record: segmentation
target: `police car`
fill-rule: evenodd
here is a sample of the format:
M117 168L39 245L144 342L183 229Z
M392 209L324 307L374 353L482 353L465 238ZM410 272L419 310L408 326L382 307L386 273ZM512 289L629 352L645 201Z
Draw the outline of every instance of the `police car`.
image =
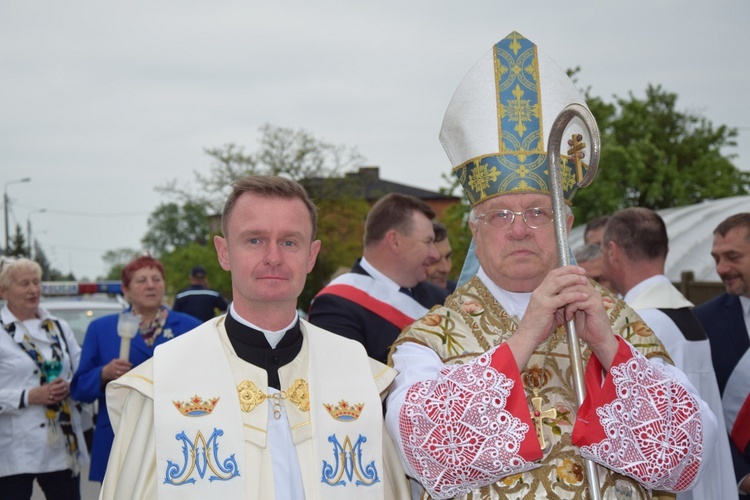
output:
M89 323L95 319L106 315L119 313L128 306L122 296L121 285L119 281L106 281L87 283L67 282L43 282L41 305L53 315L62 319L68 323L73 331L79 345L83 345L84 339Z

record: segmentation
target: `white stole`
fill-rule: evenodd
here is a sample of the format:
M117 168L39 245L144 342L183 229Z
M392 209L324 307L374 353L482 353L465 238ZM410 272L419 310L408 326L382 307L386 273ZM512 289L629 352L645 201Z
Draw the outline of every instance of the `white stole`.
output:
M309 366L316 368L309 371L310 397L313 437L313 452L319 473L319 499L353 499L384 498L383 482L385 474L382 452L383 440L383 411L378 389L371 370L371 362L361 344L328 332L306 322L302 322L309 339ZM382 364L381 375L393 377L395 371Z
M154 356L154 423L156 446L156 465L158 499L211 498L244 498L246 475L249 465L245 458L243 425L236 386L213 320L156 348ZM178 403L183 411L176 408Z
M154 410L158 491L159 498L259 498L262 492L272 490L272 468L267 440L269 402L266 398L251 411L242 412L236 386L249 379L264 393L268 393L266 371L236 357L226 336L223 319L219 318L160 346L154 356ZM300 465L307 498L383 498L385 473L382 454L382 410L378 386L371 368L372 362L360 344L330 333L303 321L301 325L304 339L302 350L292 363L281 368L279 374L283 391L299 378L308 383L310 411L302 411L288 400L283 402ZM173 401L210 403L219 397L210 415L186 416L176 408ZM386 386L395 374L394 370L378 363ZM329 404L333 417L324 406Z

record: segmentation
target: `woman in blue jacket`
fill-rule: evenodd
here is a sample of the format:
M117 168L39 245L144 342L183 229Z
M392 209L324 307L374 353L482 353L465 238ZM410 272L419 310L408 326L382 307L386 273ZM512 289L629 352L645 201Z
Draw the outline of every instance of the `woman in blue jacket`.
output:
M138 334L131 340L129 360L119 359L121 340L117 332L118 314L105 316L90 323L83 344L80 362L71 384L71 393L74 399L84 402L92 402L98 399L98 413L93 440L89 480L101 482L104 477L114 434L107 410L104 390L107 383L119 377L152 356L155 347L199 325L200 321L191 316L170 310L162 304L165 291L165 275L163 265L157 260L149 256L142 256L129 263L121 273L123 293L131 305L131 312L141 316Z

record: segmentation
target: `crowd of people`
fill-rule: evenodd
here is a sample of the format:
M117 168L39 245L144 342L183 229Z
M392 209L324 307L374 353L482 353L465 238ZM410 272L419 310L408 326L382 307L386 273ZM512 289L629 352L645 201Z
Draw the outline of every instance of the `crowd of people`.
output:
M80 422L80 403L98 402L89 479L102 483L100 498L416 498L657 498L732 499L750 491L750 213L732 214L714 230L712 255L727 293L695 308L663 274L669 246L665 222L652 210L630 207L588 223L585 246L574 253L578 264L559 266L550 180L544 147L549 135L541 115L554 117L572 102L586 104L570 79L531 42L515 32L497 43L472 69L457 89L444 120L440 138L471 206L468 223L473 239L469 278L453 283L451 238L427 202L395 192L378 199L366 217L362 256L315 295L305 319L297 302L322 246L316 238L318 211L305 189L295 181L275 176L248 176L235 181L222 213L221 232L214 240L220 266L232 276L232 298L228 304L208 286L204 266L191 269L191 286L179 292L171 310L165 304L166 275L160 262L146 255L133 260L122 271L122 290L138 323L135 338L123 344L121 314L92 321L80 347L67 324L40 307L41 268L29 259L3 260L0 275L2 334L0 342L0 441L6 457L0 461L0 490L3 498L30 498L35 479L48 498L80 498L79 470L90 461ZM500 107L522 95L538 107L538 116L519 127ZM586 167L575 154L560 163L563 178L575 179ZM562 218L569 232L576 186L566 185ZM576 357L566 330L576 330L583 366L582 380L576 380ZM572 141L597 140L576 129Z

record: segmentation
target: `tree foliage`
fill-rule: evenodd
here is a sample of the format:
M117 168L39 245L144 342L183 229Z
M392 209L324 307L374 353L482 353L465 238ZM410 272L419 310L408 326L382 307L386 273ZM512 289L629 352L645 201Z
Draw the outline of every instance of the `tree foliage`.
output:
M258 150L252 153L246 153L244 147L229 142L223 146L205 149L205 153L214 160L207 175L194 170L194 183L187 186L180 186L176 180L158 187L157 190L184 203L190 202L206 207L209 213L220 213L231 190L232 181L247 175L278 175L299 181L316 177L325 178L337 176L346 170L362 164L363 158L355 148L334 144L318 138L303 129L298 130L266 124L259 129L260 134Z
M307 279L305 288L299 300L300 307L305 310L316 293L329 282L333 275L343 269L350 269L356 259L362 255L363 245L364 222L369 211L369 204L363 199L344 198L337 200L332 199L317 201L317 205L320 213L317 238L321 240L321 248L316 264Z
M300 300L300 306L305 308L312 297L340 267L349 267L362 251L362 232L369 207L361 195L361 186L329 181L361 165L364 160L355 149L330 143L316 138L306 131L267 125L260 128L258 149L247 153L244 147L231 143L204 151L212 159L208 173L194 172L194 182L181 186L175 181L159 187L158 191L172 198L173 202L163 204L152 214L143 243L168 266L169 285L172 293L185 285L190 267L199 263L208 269L214 286L228 296L231 289L230 276L220 269L208 233L208 214L220 213L233 181L248 174L280 175L302 182L315 200L321 211L318 236L322 241L321 253ZM676 95L656 86L648 86L643 99L632 95L609 102L586 91L588 104L599 125L602 141L600 172L592 185L577 192L574 208L578 224L629 206L639 206L658 209L696 203L704 200L744 194L750 190L750 174L738 170L732 163L734 155L726 153L735 145L737 130L724 126L716 126L698 114L678 109ZM471 237L467 222L469 207L465 201L446 210L441 218L447 227L455 256L452 278L458 277ZM440 190L446 194L460 194L460 187L453 177L442 175L447 187ZM573 77L578 69L569 72Z
M579 222L584 222L597 216L609 214L626 207L637 206L655 210L692 204L706 200L746 194L750 188L750 174L739 170L731 163L735 155L722 153L736 144L737 131L724 125L716 127L705 118L693 113L677 110L677 94L665 91L659 86L648 86L645 99L639 99L630 93L628 99L616 98L614 104L608 104L597 98L588 97L587 102L597 120L602 138L600 170L592 185L579 191L575 199L575 211Z
M171 202L160 204L149 216L148 223L149 229L141 241L145 249L156 258L182 247L195 243L199 245L206 245L209 235L209 217L206 206L191 202L187 202L182 205Z
M189 273L194 266L199 265L206 269L207 277L210 287L220 292L225 298L230 299L232 295L231 280L229 273L223 270L219 264L215 248L212 242L205 244L201 244L193 242L163 255L160 260L164 266L166 275L167 295L172 297L180 290L189 285Z
M120 280L122 270L129 262L143 254L140 251L128 248L121 248L108 251L101 257L108 269L105 279L112 280Z
M7 255L14 257L28 257L28 246L20 225L16 224L15 230L14 234L10 238L7 250Z

